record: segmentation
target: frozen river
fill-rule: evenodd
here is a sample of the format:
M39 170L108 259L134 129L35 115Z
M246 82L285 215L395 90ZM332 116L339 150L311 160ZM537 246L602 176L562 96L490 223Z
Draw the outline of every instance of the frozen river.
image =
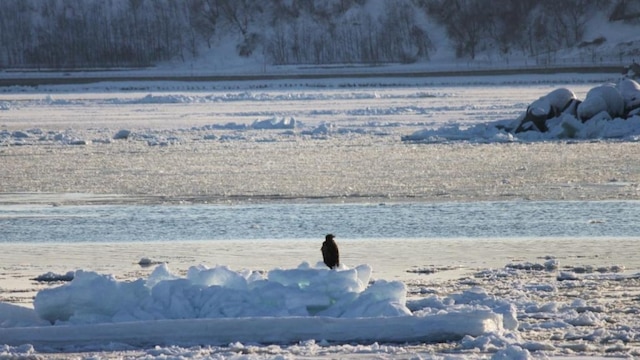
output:
M9 315L7 334L21 333L34 341L44 326L13 331L10 319L25 321L38 292L60 286L58 275L93 271L128 285L148 277L162 262L177 276L186 276L193 267L222 266L236 271L261 273L318 266L322 270L320 247L325 234L335 233L343 265L350 268L367 263L375 281L403 281L411 310L420 316L471 310L509 315L500 333L484 332L478 337L443 343L425 340L415 344L330 344L319 340L283 346L239 344L182 348L168 337L162 347L122 349L103 344L95 330L102 326L79 328L95 352L77 357L90 357L195 358L296 357L309 358L484 358L500 350L544 356L636 356L640 354L639 281L640 261L637 256L640 207L637 131L626 137L629 121L581 140L520 138L499 135L498 126L519 116L532 101L558 87L569 87L581 99L593 85L615 80L615 75L552 74L531 76L377 79L340 79L229 83L126 82L10 89L0 97L0 304L0 322ZM76 335L62 339L62 356L78 351ZM8 353L39 357L44 352L4 346ZM417 143L402 141L404 136L423 130L433 131ZM101 289L87 292L101 299L117 298L119 294ZM466 334L467 314L461 322L449 322ZM140 333L128 328L124 340L138 338ZM113 139L120 130L131 131L127 139ZM295 127L289 127L281 119L295 119ZM169 295L160 299L175 304L176 297ZM171 322L171 333L185 333ZM193 325L199 321L180 320L180 324Z

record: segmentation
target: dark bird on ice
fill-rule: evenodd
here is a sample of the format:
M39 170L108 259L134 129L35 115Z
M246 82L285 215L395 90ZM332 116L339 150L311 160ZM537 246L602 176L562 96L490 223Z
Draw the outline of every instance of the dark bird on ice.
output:
M327 234L321 248L324 263L330 268L334 269L340 266L339 259L339 252L338 247L334 239L334 234Z

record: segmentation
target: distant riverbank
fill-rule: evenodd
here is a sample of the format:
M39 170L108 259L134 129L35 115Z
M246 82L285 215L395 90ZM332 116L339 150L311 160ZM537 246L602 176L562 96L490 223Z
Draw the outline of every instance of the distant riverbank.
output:
M511 68L472 68L468 67L450 68L428 68L424 66L318 66L269 68L261 73L235 73L209 74L183 70L174 72L154 69L130 69L126 70L114 69L43 70L6 70L0 73L0 87L79 84L87 84L99 82L140 81L160 81L205 82L273 80L290 79L294 80L344 78L379 78L392 77L415 78L473 76L489 76L525 74L596 73L622 73L625 67L617 65L587 66L578 66L572 65L547 67L541 66L519 66Z

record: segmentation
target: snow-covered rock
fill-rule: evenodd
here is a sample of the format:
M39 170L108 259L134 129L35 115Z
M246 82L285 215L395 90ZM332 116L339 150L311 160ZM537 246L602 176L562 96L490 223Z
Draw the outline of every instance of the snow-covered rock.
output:
M626 78L617 83L617 87L621 94L624 100L625 106L625 111L629 112L630 111L639 107L640 107L640 85L634 80Z
M549 130L546 124L547 120L558 116L563 113L567 113L575 115L575 110L578 103L576 96L571 90L564 88L559 88L538 99L529 105L515 132L521 132L531 130L535 130L544 132Z
M613 84L606 84L592 88L589 92L588 92L584 100L577 106L577 115L580 120L586 121L592 118L601 112L605 112L612 118L623 116L625 108L625 102L620 92Z

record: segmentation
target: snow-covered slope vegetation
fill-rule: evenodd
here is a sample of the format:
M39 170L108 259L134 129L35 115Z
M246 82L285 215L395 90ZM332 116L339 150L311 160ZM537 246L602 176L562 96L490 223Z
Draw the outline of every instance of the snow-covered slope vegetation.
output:
M499 2L487 0L278 0L184 0L180 1L162 0L4 0L0 7L0 68L66 68L147 66L169 61L183 62L212 57L231 59L252 58L266 65L319 64L366 64L427 62L439 59L491 60L506 63L527 60L529 64L550 64L566 61L595 64L601 62L630 63L634 56L639 56L640 4L631 1L573 0L508 0Z

